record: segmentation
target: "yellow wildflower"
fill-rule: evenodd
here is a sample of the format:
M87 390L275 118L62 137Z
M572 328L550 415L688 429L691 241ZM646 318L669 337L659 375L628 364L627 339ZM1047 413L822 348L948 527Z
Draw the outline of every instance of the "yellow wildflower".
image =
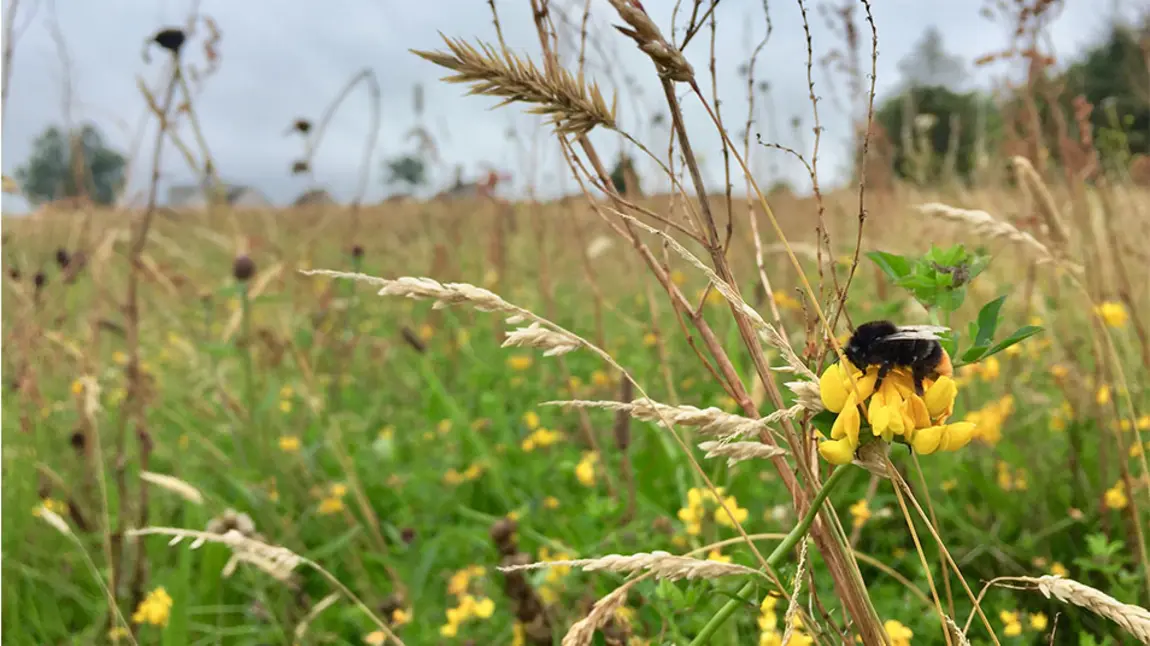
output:
M46 509L61 516L69 514L69 506L65 503L56 499L50 498L45 498L41 500L41 504L36 506L32 512L32 516L39 517L41 514L41 508Z
M1117 510L1124 509L1128 503L1128 498L1126 494L1124 481L1118 481L1115 485L1106 491L1104 495L1104 505L1110 509Z
M1052 563L1050 567L1050 574L1057 576L1063 577L1067 577L1069 573L1068 569L1060 562L1056 562Z
M522 420L529 430L534 430L538 428L540 424L540 417L535 411L529 411L523 414Z
M1029 615L1029 624L1031 629L1037 631L1045 631L1048 625L1048 619L1044 613L1038 612Z
M1106 301L1095 307L1095 314L1108 326L1114 328L1124 327L1128 319L1128 314L1124 305L1121 303L1113 301Z
M299 451L301 447L301 439L296 436L286 435L280 437L278 441L279 447L282 451L289 453L294 453Z
M789 294L783 291L775 291L773 295L773 300L778 308L785 310L797 310L801 309L801 303L795 298Z
M583 486L590 487L594 485L596 477L595 466L599 458L597 453L593 452L585 452L582 459L575 468L575 474L578 480Z
M884 624L884 629L891 641L892 646L910 646L912 638L914 634L910 629L896 620L887 620Z
M865 498L860 500L850 506L849 511L853 518L853 528L860 528L871 518L872 514L869 508L868 502Z
M328 515L338 513L344 509L344 505L341 498L333 496L323 498L317 511L322 515Z
M418 331L418 335L421 340L425 342L430 341L434 336L435 331L433 327L429 324L424 323L420 326Z
M115 351L112 356L113 362L119 365L125 365L128 361L128 356L124 352L120 351Z
M653 333L649 332L644 335L643 340L642 340L644 347L652 347L656 345L658 341L657 336Z
M437 425L437 431L440 436L445 435L449 433L452 427L452 423L450 419L444 419L439 421Z
M279 390L279 395L281 399L289 399L293 397L294 391L291 385L285 385Z
M289 400L281 400L279 404L279 407L282 413L290 413L292 410L292 402Z
M560 505L559 499L553 496L548 496L544 498L543 503L544 507L551 510L558 509Z
M612 383L610 376L605 372L601 370L597 370L592 373L591 381L594 386L601 388L610 386Z
M507 358L507 364L510 369L517 371L524 371L531 367L533 360L531 356L527 355L514 355Z
M985 381L991 381L998 378L1001 372L1000 365L997 357L992 356L983 361L978 364L978 373L981 379Z
M1096 402L1100 405L1104 405L1110 402L1111 398L1111 393L1108 385L1102 385L1098 390L1096 394Z
M1017 612L1004 610L1000 612L999 616L1004 625L1003 633L1007 636L1016 636L1022 633L1022 625Z
M686 279L684 274L678 270L673 270L670 275L672 282L676 285L681 287L685 282Z
M544 448L556 443L562 439L562 434L556 431L543 428L539 428L522 441L521 448L526 452L530 452L537 448Z
M950 424L925 428L916 430L911 441L912 445L917 452L923 454L929 454L938 450L945 451L955 451L963 447L970 442L974 434L975 424L968 422L959 422Z
M731 563L731 557L723 554L721 552L719 549L713 549L708 553L707 560L722 563Z
M154 589L141 601L132 617L133 622L139 624L149 624L159 626L167 626L173 601L163 586Z

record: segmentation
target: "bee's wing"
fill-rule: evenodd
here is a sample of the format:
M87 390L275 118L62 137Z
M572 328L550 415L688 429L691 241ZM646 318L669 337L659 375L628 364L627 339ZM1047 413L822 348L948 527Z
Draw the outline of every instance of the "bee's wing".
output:
M884 341L917 340L940 340L939 334L950 330L946 326L924 325L915 325L913 326L900 326L898 332L885 336L880 340Z

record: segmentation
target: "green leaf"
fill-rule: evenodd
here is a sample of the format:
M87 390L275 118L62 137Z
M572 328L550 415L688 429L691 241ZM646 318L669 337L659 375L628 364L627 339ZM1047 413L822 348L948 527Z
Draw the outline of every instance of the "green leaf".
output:
M911 271L910 262L906 257L881 251L875 251L871 252L867 252L866 256L876 263L885 274L896 281L904 276L908 275Z
M995 345L986 353L980 359L994 355L1003 350L1043 331L1043 327L1027 325L1014 332L1011 336Z
M988 346L992 343L999 320L1000 310L1008 295L1004 295L986 304L980 311L977 318L978 332L974 342L975 346Z
M828 410L824 410L811 418L812 423L816 429L822 432L829 437L832 428L834 423L837 418L837 413Z
M936 298L935 304L941 309L953 312L960 308L964 301L965 297L965 290L952 290L939 293Z

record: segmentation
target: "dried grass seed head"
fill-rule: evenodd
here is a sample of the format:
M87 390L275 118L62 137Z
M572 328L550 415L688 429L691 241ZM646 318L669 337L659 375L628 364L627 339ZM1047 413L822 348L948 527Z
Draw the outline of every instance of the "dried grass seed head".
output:
M450 52L411 50L415 55L457 73L443 78L446 82L471 84L470 94L491 96L504 99L497 107L514 102L533 104L529 112L549 117L559 133L581 135L599 125L612 129L616 128L614 99L609 107L596 83L587 83L582 75L577 76L557 65L548 66L546 70L539 70L530 59L520 57L505 49L500 52L490 45L480 42L478 49L463 40L447 38L441 34Z
M248 255L244 254L236 257L233 264L233 275L236 280L243 282L250 280L256 272L256 264Z
M758 571L741 565L674 555L663 551L654 551L649 553L639 553L628 555L613 554L590 559L563 560L539 562L521 565L501 566L498 570L506 572L554 567L577 567L587 571L604 571L618 573L650 572L657 579L675 580L686 579L707 579L735 575L762 575Z
M653 60L661 76L680 82L691 82L694 78L693 68L681 52L664 38L658 27L638 2L634 0L608 0L630 28L615 26L619 31L636 42L639 48Z

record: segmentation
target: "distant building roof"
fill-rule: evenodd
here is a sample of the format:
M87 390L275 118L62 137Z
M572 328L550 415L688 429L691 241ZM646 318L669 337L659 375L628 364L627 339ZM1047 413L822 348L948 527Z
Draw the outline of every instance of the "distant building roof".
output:
M207 187L192 184L171 186L168 190L168 206L175 208L204 208L207 204ZM270 207L271 203L264 194L255 187L239 184L224 184L223 192L226 203L232 206L247 207Z

